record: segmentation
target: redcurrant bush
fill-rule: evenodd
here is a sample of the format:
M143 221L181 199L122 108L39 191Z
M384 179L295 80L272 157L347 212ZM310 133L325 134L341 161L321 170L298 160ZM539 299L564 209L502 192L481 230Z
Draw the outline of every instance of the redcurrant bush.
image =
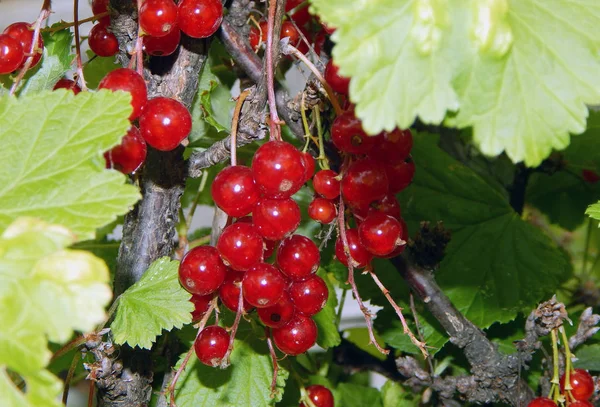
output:
M285 278L275 266L265 263L259 263L250 268L244 275L242 282L243 297L252 305L258 308L263 308L272 306L276 304L282 296L287 284Z
M187 35L194 38L205 38L214 34L221 24L223 16L223 8L220 0L182 0L178 6L178 27Z
M300 189L306 179L306 172L301 153L292 145L286 142L278 141L269 141L257 149L252 161L252 169L255 181L264 195L269 198L274 198L279 199L288 198Z
M219 326L206 326L200 333L194 343L194 349L197 356L200 361L207 366L216 367L220 365L227 352L229 345L230 337L226 330Z
M209 246L199 246L190 250L182 259L179 268L179 279L183 287L191 293L199 295L207 295L213 293L220 287L224 280L227 273L227 268L222 261L216 248Z
M142 137L137 127L132 126L122 140L120 144L104 154L107 168L114 168L126 174L130 174L138 170L141 166L146 158L147 150L146 142Z
M34 29L32 25L25 22L18 22L10 25L5 29L3 33L11 37L19 42L25 55L25 56L19 68L25 64L28 56L31 51L34 38ZM38 38L37 44L33 52L33 59L28 69L30 69L37 65L42 58L44 45L41 33Z
M230 272L226 277L218 292L222 304L232 311L237 312L239 307L239 297L241 292L241 288L243 273ZM242 301L245 313L249 311L253 308L244 298Z
M157 97L148 101L139 120L140 128L142 135L148 144L158 150L165 151L171 151L178 147L183 140L188 136L191 131L192 125L192 119L190 114L186 107L180 102L174 99L165 97Z
M575 369L570 372L571 395L572 395L574 399L582 401L587 400L591 397L594 392L594 382L592 377L586 370L580 369ZM560 380L560 386L562 391L566 390L565 389L565 376L564 373Z
M355 117L354 112L350 111L346 111L335 119L331 127L331 134L332 140L337 149L343 152L354 154L367 154L374 146L375 137L369 136L363 131L361 121Z
M292 198L282 199L267 199L263 198L258 201L253 211L253 222L257 230L262 237L268 240L280 240L293 233L300 224L301 214L298 204Z
M147 35L143 37L143 51L147 54L153 56L167 56L173 54L177 49L179 45L181 37L181 31L176 27L175 27L163 37L155 37Z
M329 292L326 284L321 277L314 275L302 281L297 281L292 284L289 289L289 294L296 310L306 316L311 316L321 311L326 304Z
M553 401L552 400L545 397L538 397L540 398L536 398L530 402L529 401L528 407L557 407L557 404Z
M317 407L334 407L334 398L332 393L327 387L320 385L311 385L306 388L307 393L309 398L313 404ZM301 403L299 407L306 407L304 403Z
M97 55L103 57L108 57L116 55L119 50L119 45L118 40L114 34L108 29L108 26L102 23L97 23L91 30L88 39L88 43L91 50Z
M347 95L349 91L349 86L350 78L344 77L339 74L338 70L339 68L332 62L334 61L330 59L327 64L325 70L324 75L325 79L334 91L342 94Z
M8 74L18 69L25 58L23 49L19 41L6 34L0 34L0 74Z
M280 328L273 329L273 339L276 345L282 352L293 356L298 355L307 351L315 344L317 336L317 327L314 321L310 318L297 313L292 318L287 324Z
M277 251L276 260L278 265L285 276L293 280L302 280L307 278L316 273L319 266L320 258L319 250L315 243L307 237L299 235L293 235L282 241Z
M295 308L286 291L285 290L280 299L274 305L263 308L257 308L257 313L262 323L266 326L273 328L279 328L285 325L293 316L295 312Z
M313 187L316 193L327 199L332 200L336 198L340 195L340 191L341 181L338 179L339 175L335 171L329 170L321 170L316 173L313 178Z
M81 92L81 88L79 86L75 81L69 79L63 78L57 82L53 88L53 90L61 89L65 89L70 90L76 95Z
M334 203L330 200L323 198L316 198L309 204L308 211L309 217L314 220L320 223L324 224L328 224L332 222L337 216L337 209Z
M403 231L401 223L394 217L381 213L373 213L368 215L360 225L358 230L360 241L367 251L376 256L386 256L393 252L395 248L401 244Z
M241 271L245 271L256 264L262 262L263 258L264 243L262 238L254 226L250 224L242 222L238 222L225 228L219 238L216 246L223 260L235 270Z
M176 4L171 0L144 0L139 10L139 14L138 21L141 28L145 33L154 37L161 37L166 35L175 28L176 29L178 9Z
M346 238L350 255L353 260L353 266L360 268L364 267L369 264L373 257L371 253L367 251L360 241L358 230L353 228L353 229L346 229ZM341 236L338 236L335 246L335 253L336 257L343 265L348 266L348 258L345 253L343 241Z
M234 217L241 217L251 213L259 199L260 195L258 188L255 184L251 169L248 167L238 165L228 167L221 171L215 178L212 184L211 189L212 197L216 205L222 209L228 215Z
M342 194L347 203L353 207L366 207L372 202L384 198L388 193L389 188L388 183L388 178L386 174L385 166L376 160L369 158L364 158L354 162L349 166L341 184L342 188Z
M144 107L148 101L147 94L146 84L142 76L133 70L125 68L119 68L107 74L100 82L98 88L101 89L108 89L114 91L122 91L129 92L132 98L131 103L133 110L129 117L130 120L133 120L140 116Z
M208 295L200 296L202 295L193 294L190 300L194 305L194 310L192 313L192 321L199 321L205 314L208 310L210 306L210 302L211 302L214 296L212 294Z

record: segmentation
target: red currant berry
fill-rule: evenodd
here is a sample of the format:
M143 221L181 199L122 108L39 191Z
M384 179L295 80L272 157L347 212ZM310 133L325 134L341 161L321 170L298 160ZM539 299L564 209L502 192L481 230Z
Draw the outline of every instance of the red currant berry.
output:
M221 24L223 17L223 8L220 0L182 0L178 6L178 24L181 30L190 37L197 38L205 38L214 34Z
M334 398L332 392L327 388L321 385L311 385L306 388L307 393L309 398L316 407L334 407ZM299 407L306 407L302 402Z
M308 278L318 270L320 259L320 255L319 250L315 243L310 239L304 236L298 235L293 235L282 241L278 249L276 257L277 263L283 274L287 277L293 280L302 280Z
M397 256L403 252L406 248L406 244L402 244L402 245L397 246L392 252L387 255L381 257L389 259ZM409 236L408 229L406 222L401 218L399 219L398 219L402 227L402 231L401 234L400 239L406 242L407 241Z
M337 209L334 203L330 200L324 198L320 198L316 197L309 205L308 210L308 214L310 218L322 224L329 224L336 218L337 214Z
M589 373L585 370L581 369L575 369L570 372L571 395L572 395L574 399L582 401L587 400L593 395L594 391L594 383L593 379ZM565 376L564 373L560 380L560 387L562 392L566 391L565 390Z
M335 32L336 28L326 25L328 24L322 23L323 30L329 35L331 35Z
M393 217L382 213L372 213L366 217L360 225L358 229L360 241L369 252L376 256L385 256L393 252L395 248L402 243L401 237L403 232L401 223Z
M366 154L373 148L376 138L367 135L362 128L362 122L355 116L353 111L346 111L335 119L331 127L331 137L333 142L337 149L344 152L354 154Z
M346 229L346 237L351 258L353 259L353 266L359 268L365 267L372 260L373 256L360 242L358 231L357 229ZM335 246L335 255L338 260L347 267L348 265L348 260L344 250L344 247L341 236L338 236Z
M334 61L330 59L327 64L325 70L324 75L325 79L334 91L344 95L348 95L349 89L350 78L344 77L340 75L338 71L340 69L332 62Z
M247 223L235 223L225 228L218 240L217 244L217 248L224 261L231 266L234 270L245 271L256 264L262 262L263 258L264 243L262 238L254 226Z
M341 184L343 196L350 206L355 207L368 206L371 202L379 200L388 194L388 179L384 166L376 160L369 158L364 158L354 162L349 166Z
M221 301L226 307L232 311L237 312L239 303L239 297L241 289L243 274L232 271L230 271L226 277L225 280L219 289L219 297ZM254 308L243 298L243 303L244 311L247 312Z
M222 261L216 248L209 246L198 246L189 251L182 259L179 268L179 279L183 287L192 294L207 295L214 292L220 287L224 280L227 272L227 268Z
M340 194L340 188L341 182L338 178L339 175L334 171L330 170L321 170L316 173L313 179L313 187L316 193L330 200L337 198Z
M367 215L378 212L388 215L400 220L401 214L401 210L398 201L394 195L387 195L380 200L373 202L370 207Z
M226 354L230 343L230 336L224 328L217 326L208 326L201 331L194 343L194 350L199 360L204 364L208 366L215 367L219 366L222 360Z
M314 275L303 281L296 281L289 287L289 295L297 311L306 316L311 316L322 310L327 301L329 292L326 284L321 277Z
M0 74L8 74L18 69L21 65L25 58L23 49L19 41L5 34L0 34Z
M65 89L70 90L76 95L81 92L81 88L79 86L75 81L69 79L63 78L57 82L53 88L53 90L61 89Z
M313 46L315 53L319 56L321 56L321 51L324 49L326 40L326 35L325 31L321 30L314 35L313 40Z
M177 25L177 16L178 12L177 5L171 0L145 0L140 7L138 20L141 28L146 34L156 37L161 37L166 35Z
M170 151L178 147L181 142L188 136L191 131L192 123L191 115L185 106L177 100L165 97L157 97L148 101L139 120L140 128L142 135L148 144L158 150L165 151Z
M263 242L265 243L264 256L265 259L269 258L273 254L275 250L278 246L280 241L266 240Z
M281 28L280 39L289 38L289 42L291 46L297 47L301 40L302 42L300 32L296 28L292 22L286 20L282 24Z
M309 153L307 152L301 152L301 156L302 160L305 170L305 182L306 182L312 178L315 171L315 160L313 156Z
M253 222L257 230L262 237L268 240L281 240L296 230L300 223L301 217L300 209L297 203L291 198L283 199L267 199L263 198L258 201L253 211Z
M107 168L114 168L125 174L130 174L138 170L143 163L146 157L147 151L146 143L142 137L137 127L132 126L122 140L120 145L116 146L112 149L104 154Z
M594 407L594 405L590 402L586 400L579 400L568 404L568 407Z
M194 305L194 310L192 313L192 322L199 321L209 309L211 300L213 299L213 295L206 295L202 296L193 294L190 300Z
M249 41L250 45L255 52L257 51L262 43L266 42L267 36L267 22L262 19L259 23L259 27L253 26L250 28L249 35Z
M92 0L91 8L94 15L97 15L108 11L108 7L110 0Z
M252 169L255 181L266 198L275 198L279 199L288 198L300 189L305 182L306 170L304 166L301 153L292 145L286 142L280 141L269 141L258 148L253 158L252 165Z
M392 163L401 162L408 157L413 145L413 138L410 129L404 130L395 129L393 132L385 132L375 137L375 144L373 148L369 153L369 156L387 163Z
M272 306L276 304L282 296L287 283L285 278L275 266L264 263L259 263L250 268L244 275L242 282L243 297L252 305L258 308L263 308Z
M250 168L245 166L238 165L228 167L222 170L215 178L212 184L211 189L212 197L216 205L224 211L228 215L234 217L241 217L251 213L260 196L258 188L255 184L252 172Z
M583 170L582 171L582 176L583 178L587 183L594 184L600 181L600 176L595 172L591 170L585 169Z
M97 55L103 57L108 57L116 55L119 50L119 45L118 40L114 34L108 30L108 26L102 23L98 23L92 27L88 39L88 43L91 50Z
M384 164L385 171L389 182L389 192L393 194L397 193L405 189L412 181L415 171L415 164L410 156L406 160L392 163L388 162Z
M557 407L557 404L553 401L552 400L545 397L534 398L530 403L529 401L528 407Z
M26 62L27 58L30 54L34 38L34 29L32 25L25 22L18 22L10 25L4 30L3 34L6 34L19 42L22 48L22 50L25 56L20 66L21 68ZM42 58L44 45L41 33L38 38L36 49L33 50L33 60L30 65L29 69L30 69L37 65Z
M288 323L295 313L295 309L293 304L290 299L288 294L284 291L282 296L277 303L269 307L263 308L258 308L257 311L259 318L264 325L273 328L279 328Z
M293 356L298 355L307 351L315 344L317 336L317 326L313 320L300 314L295 314L287 324L280 328L273 329L273 339L276 345L282 352Z
M143 37L143 51L147 54L153 56L167 56L173 54L177 50L181 37L181 32L178 27L175 26L171 31L164 36L160 37L146 36Z
M110 72L103 78L98 87L100 89L109 89L113 91L121 90L130 93L132 98L131 103L133 110L129 117L130 120L133 120L139 116L147 102L147 91L145 82L142 76L133 70L125 68L120 68Z

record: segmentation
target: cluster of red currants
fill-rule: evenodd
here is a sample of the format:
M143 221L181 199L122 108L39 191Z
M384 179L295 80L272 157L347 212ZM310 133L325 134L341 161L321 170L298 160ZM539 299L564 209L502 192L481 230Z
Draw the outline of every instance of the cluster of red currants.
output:
M183 0L177 4L172 0L144 0L138 12L139 34L143 39L143 49L146 54L154 56L165 56L174 53L180 43L181 32L193 38L206 38L212 35L220 26L223 14L223 8L220 0ZM89 46L97 55L105 57L115 55L119 48L118 40L109 28L110 17L106 16L99 19L97 24L91 30L88 40ZM92 0L92 10L95 16L107 13L109 0Z
M560 388L566 402L566 407L593 407L593 404L589 400L594 393L595 387L593 378L588 372L582 369L573 369L570 373L570 389L565 389L565 376L564 373L560 380ZM550 398L540 397L531 401L528 405L528 407L557 407L557 403Z
M40 34L36 46L32 49L34 38L34 30L32 25L24 22L17 22L8 26L0 35L0 74L7 74L20 69L24 66L28 57L33 56L32 61L29 66L30 69L37 65L42 57L44 45Z

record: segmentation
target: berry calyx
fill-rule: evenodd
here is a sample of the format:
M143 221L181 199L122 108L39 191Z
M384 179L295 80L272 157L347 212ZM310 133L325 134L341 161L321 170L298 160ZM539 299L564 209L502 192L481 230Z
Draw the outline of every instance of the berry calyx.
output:
M167 56L173 54L177 49L179 45L181 37L181 32L176 26L164 36L160 37L155 37L147 35L143 37L143 51L147 54L153 56Z
M288 294L285 291L276 304L265 308L258 308L257 311L259 318L264 325L273 328L279 328L285 325L293 316L295 312L294 306L290 299Z
M23 59L19 68L23 66L30 54L34 38L34 29L32 25L25 22L17 22L8 26L3 33L11 37L19 42L25 57ZM41 33L38 38L37 44L34 50L33 59L29 68L30 69L37 65L42 58L44 45Z
M366 217L359 227L358 230L360 241L367 251L376 256L386 256L393 252L396 247L402 244L402 235L403 231L401 223L394 217L381 213L372 213Z
M353 261L353 266L359 268L365 267L372 260L373 256L361 243L359 238L358 229L346 229L346 238L348 245L350 255ZM345 253L341 236L338 236L335 246L335 255L338 260L347 267L348 265L348 259Z
M182 0L178 6L178 18L177 20L179 28L187 35L194 38L205 38L214 34L221 24L223 17L223 8L220 0Z
M338 197L340 193L341 181L336 177L340 176L334 171L330 170L320 170L314 175L313 180L313 187L316 193L327 199L332 200Z
M209 246L198 246L189 251L182 259L179 268L179 279L183 287L192 294L203 295L207 295L213 293L220 287L224 280L227 273L227 268L222 261L216 248Z
M278 269L274 266L266 263L259 263L250 268L244 275L242 282L243 297L252 305L258 308L263 308L272 306L276 304L282 296L287 284L285 279Z
M528 407L557 407L557 404L552 400L545 397L538 397L529 402Z
M108 26L102 23L98 23L91 28L88 39L88 43L91 50L97 55L103 57L108 57L116 55L119 50L119 45L118 40L114 34L108 30Z
M582 401L587 400L593 395L594 391L594 382L592 377L586 370L580 369L573 369L570 373L571 394L575 400L579 400ZM560 388L564 393L565 387L565 377L564 373L560 380Z
M192 311L192 322L199 321L209 309L211 300L213 299L213 295L208 295L202 296L193 294L190 300L194 305L194 311Z
M308 210L308 214L310 218L320 223L325 224L329 224L336 218L337 214L337 209L334 203L330 200L323 198L316 197L309 205Z
M21 65L25 58L23 49L19 41L6 34L0 34L0 74L8 74L18 69Z
M295 356L305 352L315 344L317 336L317 327L314 321L310 318L297 313L287 324L280 328L273 329L273 339L277 347L283 352L289 355Z
M125 174L131 174L140 168L146 158L147 150L146 142L142 137L137 127L132 126L122 140L120 145L115 146L109 151L104 154L107 168L114 168Z
M300 224L301 214L298 204L292 198L282 199L266 199L264 198L259 200L253 210L253 222L259 234L264 238L268 240L281 240L295 231Z
M204 328L197 337L194 343L194 349L197 356L200 361L207 366L216 367L220 365L222 360L226 354L229 346L230 337L226 330L220 326L212 325Z
M371 158L364 158L354 162L349 166L341 184L343 197L351 207L365 207L374 201L380 200L388 194L388 178L383 164Z
M231 271L230 271L226 277L218 292L219 294L219 298L226 307L232 311L237 312L239 304L239 297L241 289L241 285L243 274ZM243 298L243 303L244 311L247 312L251 310L252 306Z
M321 277L314 275L303 281L297 281L292 284L289 289L289 295L297 311L306 316L311 316L322 310L327 301L329 292L326 284Z
M253 209L259 199L260 195L258 188L255 184L252 172L250 168L245 166L238 165L225 168L215 177L211 187L211 195L216 205L220 208L228 215L234 217L241 217L250 213Z
M142 135L148 144L158 150L165 151L170 151L178 147L181 142L188 136L191 131L192 123L191 115L185 106L177 100L165 97L157 97L148 101L139 120L140 128Z
M239 271L245 271L256 264L262 262L264 245L262 238L256 229L252 224L238 222L225 228L219 238L216 246L223 260L232 268Z
M62 78L57 82L53 88L53 90L61 89L65 89L70 90L76 95L81 92L81 89L78 84L74 81L66 78Z
M129 117L129 120L134 120L141 114L143 109L147 102L147 91L145 82L142 76L132 69L120 68L108 73L99 84L98 89L108 89L114 91L120 90L130 93L132 98L131 103L133 110Z
M141 28L145 33L154 37L161 37L166 35L177 25L177 16L178 12L177 5L171 0L145 0L140 7L138 21Z
M401 162L386 162L384 166L387 177L389 181L389 191L392 195L405 189L411 183L415 173L415 164L410 156Z
M362 122L355 116L353 111L347 111L336 117L331 127L331 137L333 142L337 149L344 152L354 154L367 154L374 146L376 138L367 135L362 128Z
M262 193L268 198L284 199L289 197L299 190L305 181L306 171L301 154L294 146L286 142L280 141L269 141L258 148L252 160L252 169L255 181Z
M384 132L375 137L375 143L373 149L369 152L369 156L378 160L382 160L384 162L400 162L407 158L409 155L413 145L413 139L411 131L408 129L404 130L396 129L391 132Z
M308 278L318 270L320 259L320 255L319 250L315 243L310 239L304 236L298 235L293 235L282 241L277 251L276 260L281 272L287 277L293 280L302 280Z
M348 95L349 89L350 78L345 77L340 75L338 71L340 69L332 62L334 61L330 59L327 64L325 70L324 75L325 79L334 91L344 95Z
M306 388L307 393L309 398L313 404L317 407L334 407L334 398L332 393L329 389L324 386L320 385L311 385ZM306 407L304 403L301 403L299 407Z

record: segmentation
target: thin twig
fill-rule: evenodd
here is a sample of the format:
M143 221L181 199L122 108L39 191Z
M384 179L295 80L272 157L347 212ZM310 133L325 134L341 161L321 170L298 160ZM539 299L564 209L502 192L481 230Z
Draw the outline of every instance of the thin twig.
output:
M273 367L273 375L271 385L271 398L274 398L276 394L277 384L277 377L279 368L275 351L273 345L269 328L265 326L265 333L267 342Z
M88 90L83 71L83 66L81 54L81 47L79 27L79 0L73 0L73 13L74 27L75 49L76 53L77 77L83 91L87 91Z
M75 26L76 22L65 22L67 23L53 25L52 27L48 27L40 30L41 32L52 33L68 28ZM92 22L103 18L111 14L107 11L78 21L78 26L88 22Z
M237 165L237 133L240 115L243 104L245 100L251 92L249 89L247 89L239 95L234 111L232 119L231 132L231 166Z
M277 52L277 47L273 46L275 34L278 41L280 33L279 32L275 33L274 30L276 13L278 4L278 0L270 0L268 9L266 54L267 74L267 90L270 119L270 140L281 140L280 127L280 123L281 121L278 116L274 86L275 88L274 71L274 53Z
M241 320L241 317L244 313L244 300L242 287L240 285L240 290L238 298L238 305L235 319L233 324L230 329L230 340L229 345L227 351L222 360L220 368L225 368L230 365L230 356L233 350L235 338L239 324Z
M88 400L87 407L93 407L94 401L95 387L95 382L92 380L89 381L89 385Z
M51 356L50 362L51 362L55 360L64 355L73 349L83 344L87 341L85 335L81 335L81 336L75 338L64 345Z
M66 377L64 383L62 399L62 404L67 405L68 396L69 392L70 384L74 374L77 364L81 357L81 353L77 352L74 356L70 366Z
M414 301L414 297L412 293L410 293L409 300L410 308L414 318L416 331L418 335L421 342L425 343L425 340L421 330L419 320ZM426 358L430 370L430 374L433 378L435 376L435 372L431 358Z

